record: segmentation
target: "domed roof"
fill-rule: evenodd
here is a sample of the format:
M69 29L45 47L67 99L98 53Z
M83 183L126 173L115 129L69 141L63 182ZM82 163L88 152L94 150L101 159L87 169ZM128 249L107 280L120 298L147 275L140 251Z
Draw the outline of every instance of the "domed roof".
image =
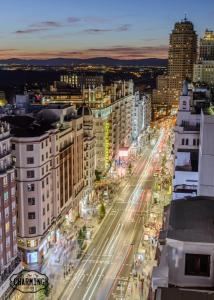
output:
M77 111L77 115L80 116L85 116L92 115L92 111L91 111L90 107L89 107L85 104L84 104L78 108Z

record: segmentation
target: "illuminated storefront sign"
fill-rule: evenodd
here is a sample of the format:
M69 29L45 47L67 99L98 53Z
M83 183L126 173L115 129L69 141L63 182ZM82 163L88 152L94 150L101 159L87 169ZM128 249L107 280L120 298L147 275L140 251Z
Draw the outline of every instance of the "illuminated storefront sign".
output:
M108 121L105 121L104 124L104 135L105 151L105 155L104 153L105 159L105 168L108 168L110 159L109 161L110 150L109 147L110 149L109 133L110 125Z

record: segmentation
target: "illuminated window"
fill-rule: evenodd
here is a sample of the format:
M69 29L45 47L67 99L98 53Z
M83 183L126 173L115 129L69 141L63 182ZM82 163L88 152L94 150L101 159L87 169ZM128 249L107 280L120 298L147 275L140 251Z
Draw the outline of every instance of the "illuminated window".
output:
M10 228L10 225L8 221L5 225L5 231L8 232L9 232Z

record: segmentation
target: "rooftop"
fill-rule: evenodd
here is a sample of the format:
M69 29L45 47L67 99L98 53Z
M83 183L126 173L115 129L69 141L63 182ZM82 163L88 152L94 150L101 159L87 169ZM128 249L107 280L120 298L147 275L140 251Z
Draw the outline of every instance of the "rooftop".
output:
M11 135L15 136L16 137L35 137L40 136L44 134L49 130L55 128L55 126L47 122L42 122L38 123L38 121L34 118L33 117L24 115L25 116L5 116L0 120L8 122L11 126Z
M156 300L182 300L214 300L214 293L213 291L193 290L189 290L182 288L169 288L161 287L163 288L159 288L157 292Z
M183 241L195 242L210 243L214 243L214 197L197 196L187 199L181 199L171 202L170 207L170 211L169 224L167 234L167 238Z

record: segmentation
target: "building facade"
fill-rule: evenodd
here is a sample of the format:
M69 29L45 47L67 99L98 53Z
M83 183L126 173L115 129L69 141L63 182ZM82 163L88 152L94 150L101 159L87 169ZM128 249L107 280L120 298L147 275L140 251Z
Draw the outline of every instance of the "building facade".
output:
M214 60L212 61L200 61L196 64L194 65L193 80L195 82L199 82L208 84L213 85L214 83Z
M13 161L11 153L11 144L10 127L8 123L0 121L0 196L1 194L0 200L1 204L0 215L0 279L0 298L4 300L4 297L7 293L10 286L10 281L9 277L21 270L20 260L18 255L17 240L17 234L16 201L15 171Z
M203 38L200 39L199 54L199 60L202 61L214 61L214 35L213 31L209 30L206 30Z
M173 183L173 198L174 200L182 198L195 196L197 193L199 177L199 155L200 135L201 137L200 129L202 124L201 111L203 109L210 106L211 100L210 90L206 88L195 87L188 85L185 81L182 93L180 97L176 125L174 130L175 132L174 152L175 162L175 167Z
M158 266L154 267L152 277L151 299L159 300L178 299L194 299L198 300L205 299L213 299L214 294L213 291L214 286L213 282L214 276L213 267L214 257L213 244L214 246L213 233L213 227L211 222L214 205L214 197L195 197L190 199L181 199L177 201L172 201L168 208L168 219L164 224L163 229L160 235L159 240L158 248L161 253L158 259ZM183 298L181 292L183 290Z
M8 117L12 127L12 143L13 155L16 159L17 203L18 221L18 245L22 252L23 260L29 263L38 263L42 262L51 244L60 238L60 233L58 226L66 216L67 220L74 221L79 214L79 203L82 197L84 186L83 161L83 153L84 149L83 138L83 121L82 117L67 117L66 121L60 122L64 110L57 109L59 117L58 122L54 126L51 120L39 123L34 119L26 116L14 117ZM23 129L27 123L27 128Z
M69 85L73 87L82 87L80 88L86 87L86 88L90 86L92 87L99 86L103 84L103 76L101 75L96 75L84 74L80 75L73 73L75 74L71 74L61 75L60 80L60 81Z
M154 120L158 119L167 115L168 111L168 76L166 75L159 75L156 80L156 89L153 90L152 95L152 116Z
M107 171L110 166L112 159L117 157L120 147L128 147L131 145L132 137L132 120L133 94L133 81L118 81L120 82L115 82L108 86L101 86L93 88L83 89L83 101L92 109L93 118L95 141L95 166L96 170L103 172Z
M213 31L206 30L203 38L200 39L199 52L199 57L197 62L194 66L193 79L194 82L200 82L212 85L214 84L214 35Z
M186 18L180 22L175 23L175 25L170 36L169 54L168 63L168 77L169 75L168 88L169 89L168 96L169 106L173 109L178 107L179 96L182 89L183 80L187 79L192 80L193 76L193 66L196 61L197 55L197 35L194 29L194 25L189 21Z

